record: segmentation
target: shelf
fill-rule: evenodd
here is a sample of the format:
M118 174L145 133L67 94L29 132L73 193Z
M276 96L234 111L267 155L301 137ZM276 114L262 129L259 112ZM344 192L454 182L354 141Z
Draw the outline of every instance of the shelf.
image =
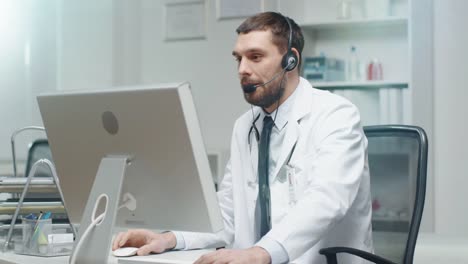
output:
M410 221L410 219L406 217L405 218L395 217L397 216L392 217L386 216L376 216L375 213L372 217L372 221L390 222L402 222L409 223Z
M59 213L65 213L65 210L62 204L59 206L23 206L20 210L20 214L37 213L39 210L44 211L49 211L54 214ZM15 211L16 207L0 207L0 214L13 214Z
M30 193L54 193L58 192L56 187L53 185L45 184L47 185L30 185L29 190ZM0 185L0 194L1 192L8 193L20 193L24 190L24 185Z
M53 226L54 229L66 229L70 227L70 225L66 223L54 223ZM5 225L0 225L0 232L6 230L7 232L10 227L10 224L3 224ZM15 228L19 229L23 228L23 224L15 224Z
M332 29L360 28L366 28L388 26L406 26L408 23L408 17L384 17L386 18L364 19L335 20L325 21L321 21L305 23L301 24L301 27L307 30Z
M408 82L400 81L358 81L354 82L342 81L337 82L310 82L314 88L330 90L337 89L363 89L361 88L369 89L392 88L408 88Z
M22 193L28 178L22 177L0 177L0 192L9 193ZM29 192L36 193L54 193L58 192L55 184L51 178L34 178L30 183L29 188Z
M378 219L374 219L373 217L372 221L372 225L373 231L399 232L406 233L409 231L410 222L407 220L398 220Z
M0 179L0 185L24 185L27 183L28 179L27 177L3 177L1 178ZM40 178L35 178L31 180L30 185L56 185L51 177L42 177Z

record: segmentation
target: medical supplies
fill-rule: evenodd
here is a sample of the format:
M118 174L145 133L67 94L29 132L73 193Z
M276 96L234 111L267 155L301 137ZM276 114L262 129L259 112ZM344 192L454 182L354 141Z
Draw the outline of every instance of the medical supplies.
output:
M306 57L305 59L303 76L310 81L343 81L345 78L345 64L343 60L339 59L331 58L324 56L319 56L315 57Z

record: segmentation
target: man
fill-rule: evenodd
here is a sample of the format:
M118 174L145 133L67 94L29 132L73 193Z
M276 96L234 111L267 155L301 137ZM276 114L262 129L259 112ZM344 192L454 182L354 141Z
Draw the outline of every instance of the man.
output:
M118 235L113 244L113 249L125 246L140 247L138 254L158 253L172 249L192 249L227 245L230 249L223 249L203 256L195 263L325 263L325 258L317 253L319 249L331 246L348 246L372 252L371 223L371 210L367 156L367 141L362 130L358 111L354 105L342 98L325 91L316 90L304 79L299 77L299 66L304 42L301 30L294 21L274 12L265 12L249 18L237 28L238 38L232 53L238 63L238 73L246 101L255 106L239 118L234 125L231 148L231 158L220 186L218 197L224 220L224 232L217 234L171 232L156 234L146 230L132 230ZM362 263L360 259L349 256L339 256L346 263Z

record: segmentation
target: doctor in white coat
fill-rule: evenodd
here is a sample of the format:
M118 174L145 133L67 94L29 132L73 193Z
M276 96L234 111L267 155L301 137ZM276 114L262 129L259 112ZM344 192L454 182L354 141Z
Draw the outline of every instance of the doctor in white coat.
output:
M147 230L131 230L119 234L114 241L113 249L125 246L137 246L139 255L162 252L171 249L190 249L224 246L228 248L202 256L195 264L214 263L326 263L325 258L318 254L319 249L332 246L346 246L368 251L373 251L371 231L371 202L366 140L361 126L359 113L355 106L345 99L328 92L315 89L304 79L299 76L299 68L304 41L300 28L294 21L274 12L265 12L249 18L237 28L238 38L232 54L238 62L238 72L245 99L254 106L235 122L231 144L231 157L219 189L218 197L224 220L225 229L219 234L176 232L157 234ZM263 127L263 121L266 116L272 117L274 124L270 135L268 173L270 206L269 215L271 230L259 237L259 220L258 205L259 189L258 170L259 152L258 143ZM339 254L340 263L365 263L360 258Z

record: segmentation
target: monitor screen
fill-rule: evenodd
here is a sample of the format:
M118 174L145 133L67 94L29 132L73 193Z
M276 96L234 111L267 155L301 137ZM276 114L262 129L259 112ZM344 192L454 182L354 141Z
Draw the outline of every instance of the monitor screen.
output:
M69 217L73 223L80 223L100 162L103 157L111 155L127 155L133 159L127 167L121 193L129 192L137 199L137 208L132 212L124 208L118 211L116 225L125 228L141 228L206 232L215 232L222 229L222 220L216 196L215 189L189 85L187 83L118 88L99 91L76 91L42 95L38 97L38 102L62 189Z

